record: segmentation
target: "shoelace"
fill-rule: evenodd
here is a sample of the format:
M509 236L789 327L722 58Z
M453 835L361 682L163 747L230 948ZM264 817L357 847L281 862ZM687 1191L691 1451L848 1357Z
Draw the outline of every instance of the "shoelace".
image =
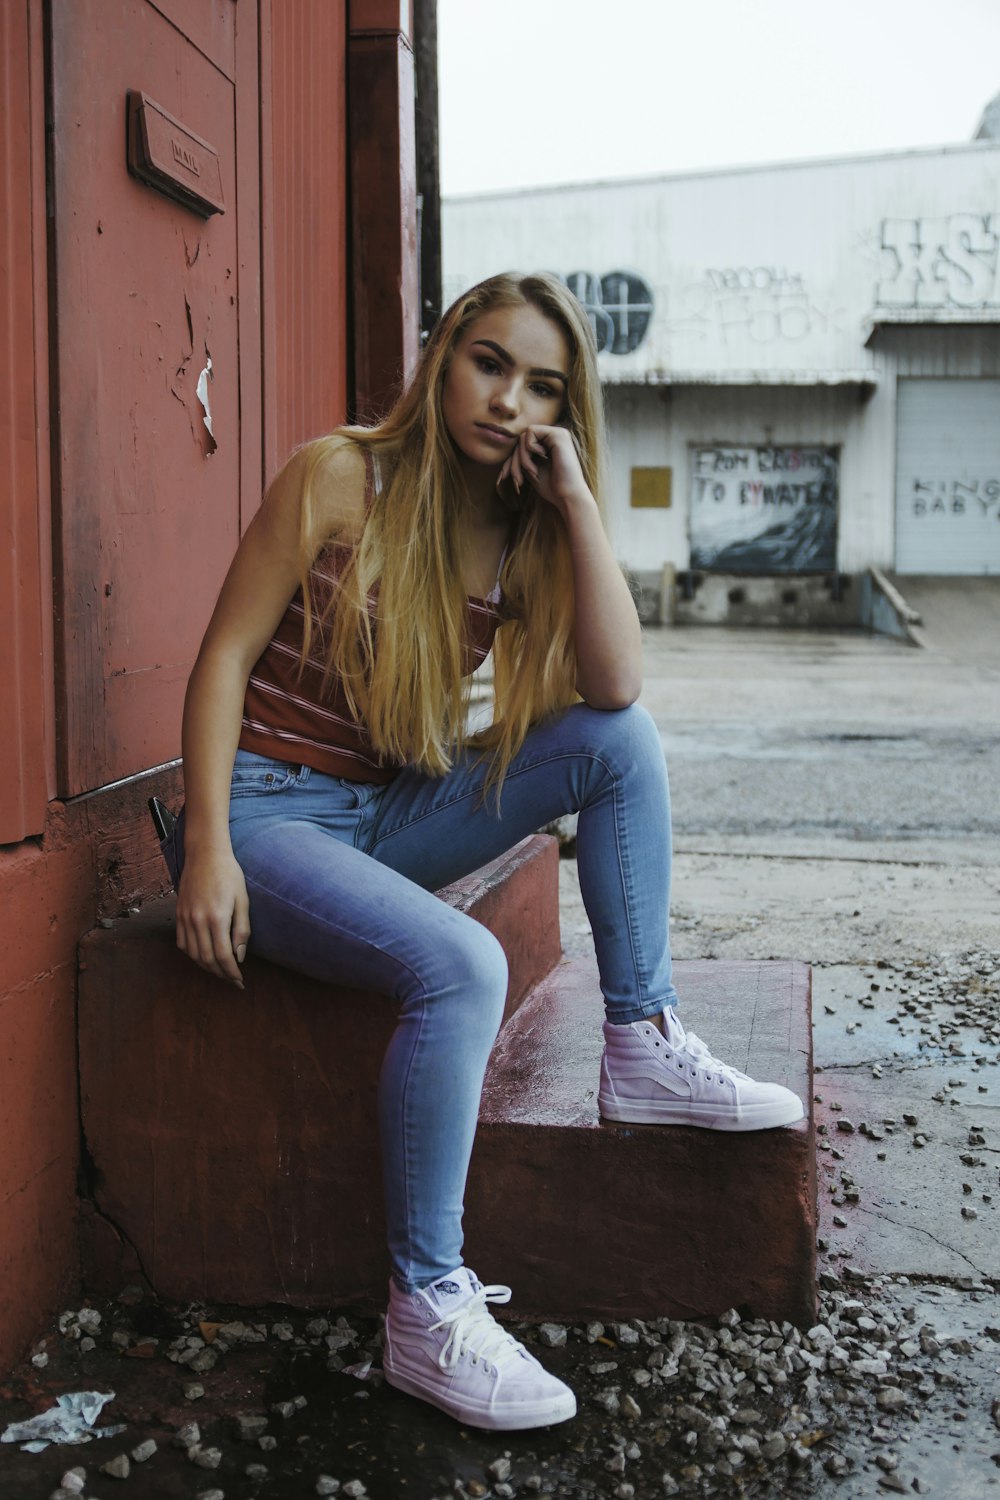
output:
M449 1334L438 1357L438 1363L442 1369L452 1368L467 1350L471 1352L473 1363L483 1358L499 1368L520 1353L522 1346L494 1320L486 1306L487 1302L500 1304L508 1302L512 1296L510 1287L499 1285L488 1285L482 1287L468 1300L452 1312L447 1313L431 1326L431 1331L450 1326Z
M681 1035L679 1042L668 1037L664 1038L675 1052L688 1056L695 1064L709 1073L715 1072L721 1080L727 1078L735 1083L745 1076L737 1069L714 1057L707 1046L695 1033L686 1031L674 1015L672 1019L672 1027L680 1031Z
M682 1049L702 1067L734 1078L738 1076L738 1070L716 1058L696 1034L686 1031Z

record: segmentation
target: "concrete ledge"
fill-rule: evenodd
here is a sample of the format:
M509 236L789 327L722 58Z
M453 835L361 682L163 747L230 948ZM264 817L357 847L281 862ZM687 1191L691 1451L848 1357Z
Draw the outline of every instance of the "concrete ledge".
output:
M258 1304L274 1300L304 1306L384 1300L386 1273L375 1099L379 1067L395 1018L393 1003L373 993L333 989L258 960L247 959L242 993L204 973L175 948L172 898L146 906L142 915L90 933L81 944L79 1011L81 1105L94 1208L84 1222L84 1280L91 1290L117 1290L117 1267L127 1276L136 1261L156 1291L169 1297ZM559 957L557 844L537 835L440 895L488 926L505 946L510 963L509 1014Z
M686 1317L718 1313L734 1305L769 1318L807 1324L815 1319L816 1145L811 1103L800 1126L735 1135L683 1127L624 1126L601 1123L597 1110L603 1007L594 966L586 961L565 962L543 983L500 1036L488 1074L467 1202L467 1259L485 1279L510 1280L516 1314L576 1321L584 1317ZM704 961L674 966L685 1022L724 1058L753 1076L785 1084L811 1102L810 971L802 964Z
M732 626L852 628L858 624L858 602L856 580L847 574L783 574L765 575L712 573L690 569L677 575L677 591L674 619L678 625L717 624Z
M919 627L923 624L920 613L909 605L899 590L881 570L873 566L860 579L860 622L874 632L898 638L918 647L926 645Z

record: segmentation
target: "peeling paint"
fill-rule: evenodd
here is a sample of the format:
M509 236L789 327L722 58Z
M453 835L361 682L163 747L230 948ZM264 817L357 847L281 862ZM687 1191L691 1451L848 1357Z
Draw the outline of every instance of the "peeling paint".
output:
M204 410L203 420L211 441L210 452L214 452L217 445L213 430L212 417L209 398L209 382L214 379L212 359L206 347L206 363L199 375L196 388L196 395Z

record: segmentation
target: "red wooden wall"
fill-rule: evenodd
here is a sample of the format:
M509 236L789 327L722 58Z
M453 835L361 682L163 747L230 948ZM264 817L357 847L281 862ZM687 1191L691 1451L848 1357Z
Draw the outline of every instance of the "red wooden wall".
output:
M77 1168L87 1169L78 1134L75 1017L77 941L101 917L119 917L166 885L144 806L149 794L180 802L179 724L185 680L229 558L259 500L263 482L292 446L344 419L357 375L354 349L364 348L363 379L383 384L413 362L417 340L411 72L398 1L272 0L6 0L0 11L0 511L6 545L0 575L0 689L7 719L0 760L0 1373L63 1303L80 1292L80 1256L114 1258L117 1230L88 1211L78 1223ZM219 153L225 213L203 219L126 171L125 93L140 88ZM352 141L347 97L351 49L360 43L369 55L369 108L364 140ZM206 434L196 383L211 354L214 441ZM348 263L353 211L366 238L363 285ZM348 204L348 170L368 174L367 191ZM46 105L55 123L50 174L45 171Z
M4 686L6 721L0 749L0 845L41 833L53 778L48 428L43 48L39 13L32 14L26 4L0 7L0 200L7 210L0 219L0 530L4 543L0 572L0 681Z
M262 121L265 148L262 190L266 231L263 252L265 282L272 294L265 298L264 343L265 473L270 478L294 446L343 422L347 411L348 381L346 0L301 0L295 5L271 3L262 30L263 89L271 104Z

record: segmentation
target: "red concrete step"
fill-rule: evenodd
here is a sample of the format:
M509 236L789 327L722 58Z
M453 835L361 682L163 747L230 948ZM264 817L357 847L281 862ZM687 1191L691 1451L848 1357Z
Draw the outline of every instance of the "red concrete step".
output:
M302 1306L384 1299L388 1267L384 1242L375 1100L379 1065L396 1017L393 1002L373 993L332 989L250 957L244 967L244 993L211 977L175 949L173 898L148 905L139 916L90 933L81 945L78 1025L83 1129L92 1168L92 1203L84 1202L82 1220L85 1278L93 1290L117 1290L123 1270L141 1269L162 1296L253 1304L280 1301ZM485 924L504 945L510 968L508 1016L560 958L557 841L538 835L439 895Z
M674 966L684 1020L720 1057L754 1077L785 1084L807 1101L807 1117L795 1126L742 1134L672 1126L623 1126L600 1121L597 1108L603 1004L593 963L565 960L545 979L500 1035L485 1086L466 1212L466 1257L484 1279L510 1281L518 1314L578 1322L583 1317L692 1317L747 1306L758 1316L809 1325L815 1314L816 1185L809 968L797 963L699 961Z

